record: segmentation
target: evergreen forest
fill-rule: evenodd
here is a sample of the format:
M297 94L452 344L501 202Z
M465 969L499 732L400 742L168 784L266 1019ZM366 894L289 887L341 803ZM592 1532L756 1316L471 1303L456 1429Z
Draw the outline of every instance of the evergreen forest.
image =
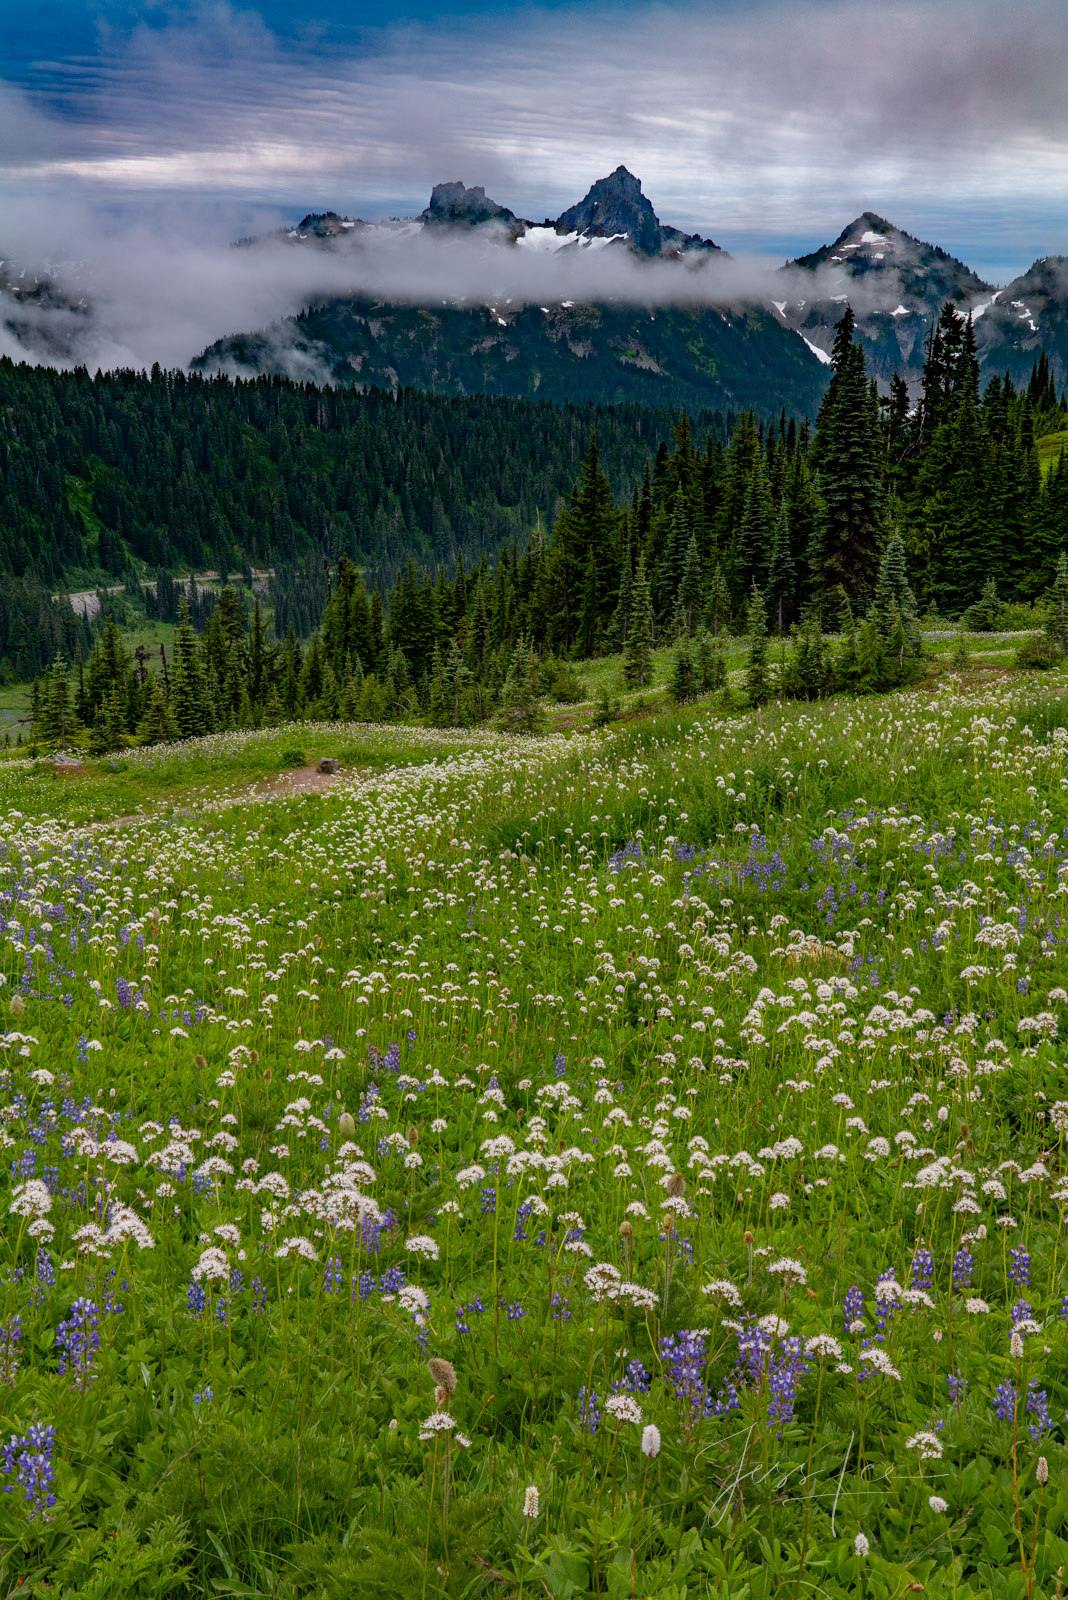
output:
M594 416L508 402L452 402L411 394L326 394L271 379L244 383L121 376L107 395L148 394L199 428L201 475L187 445L179 484L215 483L233 564L276 557L270 618L228 586L209 604L162 577L156 595L180 620L169 663L164 650L155 671L128 656L114 621L106 620L88 656L65 640L33 697L36 735L59 743L82 727L101 750L302 716L367 720L422 717L436 725L466 725L496 717L507 727L537 728L544 699L581 700L576 662L621 651L626 686L645 687L655 646L677 648L671 691L679 701L726 685L723 640L746 635L745 698L881 689L909 681L924 669L923 617L992 629L1004 601L1043 602L1044 633L1029 644L1029 664L1042 666L1065 652L1068 611L1068 462L1062 450L1043 473L1039 449L1068 427L1068 408L1041 358L1024 388L996 376L981 391L972 324L947 303L930 338L921 392L914 404L900 379L880 396L848 308L837 329L830 383L814 425L788 418L674 418L609 410ZM253 519L254 489L231 469L252 429L275 452L283 506L273 524L275 544L262 527L238 542L239 511ZM487 452L499 435L506 455L483 474L488 487L468 523L462 513L479 452L468 439L444 467L451 427L461 441L468 417ZM206 561L218 550L191 503L167 551ZM589 442L549 527L530 511L552 498L580 435ZM358 474L354 454L374 448L392 466L389 485L368 486ZM394 530L375 564L360 556L390 494ZM136 498L138 447L129 453L121 504L149 506L151 494ZM173 442L147 438L143 451L161 472ZM133 510L123 519L117 499L109 515L135 549ZM626 481L628 429L646 454ZM349 473L344 492L326 464L331 448ZM514 513L506 538L490 511L506 501ZM410 543L396 530L425 516L430 522ZM73 392L93 394L96 383L79 377ZM344 431L361 406L368 417Z

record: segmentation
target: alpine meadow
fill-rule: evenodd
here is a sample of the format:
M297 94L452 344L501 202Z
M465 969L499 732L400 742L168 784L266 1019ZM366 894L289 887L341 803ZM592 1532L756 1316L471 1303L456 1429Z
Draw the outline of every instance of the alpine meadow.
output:
M246 1L51 0L0 15L0 1596L64 1600L1064 1600L1068 1566L1068 12L1053 0L606 0Z

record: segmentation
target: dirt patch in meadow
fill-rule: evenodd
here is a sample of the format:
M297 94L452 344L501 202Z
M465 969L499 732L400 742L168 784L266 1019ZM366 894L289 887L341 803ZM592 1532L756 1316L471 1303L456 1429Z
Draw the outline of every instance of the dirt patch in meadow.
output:
M316 761L303 767L288 770L263 784L255 784L254 789L258 792L282 794L317 792L328 789L338 783L342 775L338 773L320 772Z

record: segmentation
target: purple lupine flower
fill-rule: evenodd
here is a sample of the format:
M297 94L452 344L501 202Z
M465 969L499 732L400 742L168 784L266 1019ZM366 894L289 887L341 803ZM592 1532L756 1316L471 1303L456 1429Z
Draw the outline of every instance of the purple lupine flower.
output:
M853 1285L846 1293L843 1304L843 1315L846 1332L851 1332L853 1323L863 1321L865 1312L865 1298L859 1286Z
M1032 1305L1021 1297L1013 1305L1010 1312L1012 1331L1027 1331L1018 1329L1022 1322L1035 1320Z
M1029 1286L1030 1279L1030 1256L1025 1247L1021 1246L1009 1249L1010 1265L1008 1271L1008 1276L1011 1281L1021 1287Z
M676 1399L688 1414L690 1424L713 1414L713 1401L704 1378L707 1334L694 1330L681 1330L677 1333L662 1338L659 1343L659 1353L667 1369L667 1375L674 1388Z
M592 1434L596 1434L601 1418L597 1393L594 1389L588 1392L584 1385L579 1392L579 1422L581 1427L585 1428Z
M13 1388L19 1365L19 1346L23 1333L23 1321L20 1315L15 1315L7 1325L0 1325L0 1382Z
M631 1394L648 1392L651 1384L651 1376L639 1359L632 1359L626 1366L623 1378L616 1380L612 1387L612 1393L627 1393Z
M324 1269L324 1286L327 1294L333 1295L338 1292L343 1282L343 1274L341 1260L336 1256L326 1261Z
M929 1291L933 1282L934 1272L934 1260L932 1252L926 1246L920 1246L917 1250L914 1257L911 1270L911 1287L925 1291Z
M1052 1425L1048 1410L1048 1397L1046 1391L1039 1388L1037 1378L1029 1381L1026 1402L1026 1411L1033 1419L1028 1428L1032 1440L1037 1441L1042 1433L1050 1429Z
M769 1362L768 1377L771 1396L769 1401L767 1426L771 1427L777 1421L780 1425L779 1432L781 1436L781 1424L790 1422L793 1418L797 1392L801 1379L811 1368L811 1364L805 1357L803 1340L798 1337L790 1337L781 1341L775 1349Z
M952 1265L952 1279L954 1288L962 1292L970 1287L975 1264L974 1256L966 1246L962 1246L954 1255Z
M881 1295L880 1290L884 1285L897 1283L895 1271L891 1268L883 1272L876 1281L875 1291L876 1311L876 1319L879 1330L875 1337L878 1342L884 1342L890 1330L893 1317L898 1307L896 1294Z
M946 1379L951 1398L952 1407L957 1410L961 1409L967 1397L968 1389L967 1382L959 1371L952 1373L947 1373Z
M994 1393L993 1407L996 1415L1002 1420L1010 1420L1014 1414L1017 1400L1016 1388L1006 1379L996 1389Z
M81 1296L73 1304L66 1320L57 1327L55 1342L62 1352L59 1369L60 1374L72 1373L77 1388L87 1388L96 1376L96 1355L100 1347L99 1322L99 1309L94 1302Z
M47 1521L47 1512L55 1505L56 1498L51 1486L54 1480L53 1456L56 1434L54 1426L35 1423L30 1425L25 1435L19 1436L12 1434L8 1442L0 1447L0 1473L6 1477L15 1472L18 1484L23 1488L24 1499L30 1504L30 1521L36 1520L40 1516ZM3 1485L4 1493L13 1493L15 1485Z
M724 1416L733 1410L740 1409L741 1401L737 1388L732 1377L728 1375L716 1396L713 1405L712 1414L717 1417Z

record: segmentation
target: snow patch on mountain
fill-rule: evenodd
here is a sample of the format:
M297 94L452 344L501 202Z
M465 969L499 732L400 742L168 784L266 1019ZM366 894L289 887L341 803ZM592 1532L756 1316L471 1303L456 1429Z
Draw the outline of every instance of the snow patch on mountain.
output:
M828 366L832 364L831 356L817 345L803 335L800 335L809 349L821 363Z

